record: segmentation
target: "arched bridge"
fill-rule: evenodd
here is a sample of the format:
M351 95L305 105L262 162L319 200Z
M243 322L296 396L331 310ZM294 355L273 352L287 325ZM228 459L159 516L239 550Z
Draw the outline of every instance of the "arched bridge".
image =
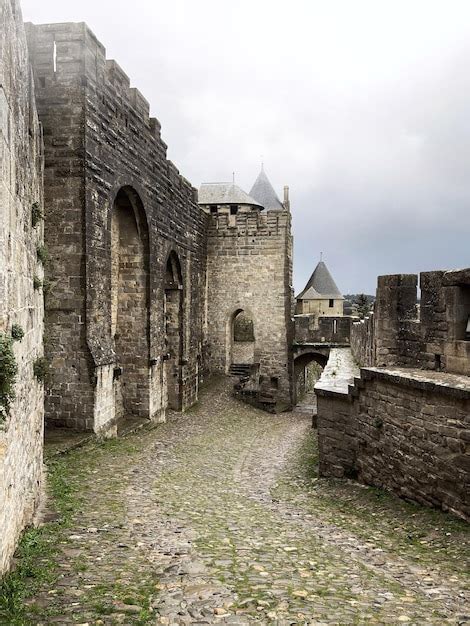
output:
M301 393L306 381L306 368L313 361L317 363L323 368L327 365L331 350L335 348L350 348L350 334L352 319L348 317L323 317L317 318L312 315L298 315L294 317L295 327L295 339L293 345L295 392L296 396Z

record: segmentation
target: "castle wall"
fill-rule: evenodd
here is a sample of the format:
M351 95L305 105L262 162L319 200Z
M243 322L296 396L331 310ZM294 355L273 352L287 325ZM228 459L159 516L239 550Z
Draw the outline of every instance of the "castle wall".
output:
M51 257L48 273L51 281L51 291L46 301L47 351L52 361L53 376L46 398L47 421L58 425L110 433L114 429L125 387L134 384L129 366L120 362L122 336L113 331L113 285L126 283L112 279L113 240L112 219L118 197L126 196L126 209L137 222L138 236L148 243L133 248L143 251L148 263L147 279L141 272L139 281L147 281L143 305L148 337L134 346L136 358L145 370L139 373L142 395L147 397L145 417L163 420L167 403L166 331L164 287L166 262L171 250L178 254L183 276L183 347L179 365L181 369L181 407L189 407L197 398L199 378L204 368L202 313L205 281L205 217L195 203L195 191L166 158L166 144L161 140L158 120L149 117L149 105L137 90L130 87L129 78L115 62L106 60L105 50L84 23L28 26L40 118L44 126L45 149L46 241ZM121 273L132 264L132 252L122 247ZM126 288L130 305L132 297L128 280ZM120 299L121 313L126 309L125 300Z
M361 377L347 393L317 389L318 413L317 420L320 455L320 472L322 476L353 477L364 483L391 490L402 497L449 511L470 521L470 384L466 377L407 368L385 369L368 368L361 370Z
M292 307L292 252L291 219L289 211L261 211L257 209L232 216L220 210L209 217L208 233L207 282L207 310L206 325L211 367L216 371L227 372L233 359L231 354L232 320L237 311L244 310L253 318L255 342L253 361L259 365L256 383L265 386L280 401L288 404L292 403L292 358L293 326L291 321Z
M43 299L41 289L34 290L33 277L42 278L43 271L37 257L37 247L42 244L43 227L41 219L33 227L33 204L42 210L42 147L40 127L37 117L25 35L18 0L0 0L0 280L0 338L2 345L11 338L13 325L18 325L24 332L22 339L14 342L13 348L17 369L15 389L16 397L11 403L8 415L0 406L0 575L7 569L21 532L32 520L39 501L42 480L43 420L43 388L33 374L33 362L43 354ZM3 358L0 367L5 367Z
M388 367L392 366L413 367L465 375L470 375L470 343L466 334L466 327L470 314L470 270L424 272L420 274L421 299L418 307L417 296L417 275L399 275L383 276L378 279L377 296L374 313L366 321L353 324L351 334L351 345L355 358L361 365L368 366Z
M318 388L318 431L320 455L320 470L323 475L356 476L363 482L392 490L400 495L428 505L439 506L470 520L470 447L470 336L466 329L470 316L470 269L427 272L420 275L421 301L417 307L417 277L413 275L396 275L379 277L374 315L352 326L351 348L355 358L362 365L376 367L361 370L361 377L349 391L337 394Z
M323 317L317 318L311 315L297 315L294 317L295 331L295 339L296 343L328 343L349 344L351 335L352 318L347 316L329 317Z
M375 351L376 347L375 340L375 317L372 313L370 316L366 317L362 320L353 323L351 327L351 350L357 362L364 367L373 366L375 363Z

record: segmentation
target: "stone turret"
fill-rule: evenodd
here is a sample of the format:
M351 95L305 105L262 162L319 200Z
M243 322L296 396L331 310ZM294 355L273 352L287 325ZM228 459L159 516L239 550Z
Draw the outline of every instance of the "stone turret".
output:
M321 260L316 267L304 289L296 298L296 314L307 314L319 316L343 316L343 304L344 298L338 288L325 263Z
M253 198L267 210L283 210L289 208L281 203L275 191L264 170L264 166L262 166L261 170L250 192L250 196Z

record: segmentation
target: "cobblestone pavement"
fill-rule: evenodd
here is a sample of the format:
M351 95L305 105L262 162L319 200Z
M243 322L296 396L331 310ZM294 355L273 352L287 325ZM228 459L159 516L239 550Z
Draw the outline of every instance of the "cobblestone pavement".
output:
M299 414L269 415L231 399L228 380L213 381L203 394L199 405L184 415L171 414L168 422L150 431L144 430L124 439L71 452L66 462L72 485L79 490L80 502L69 527L57 532L56 541L61 551L56 558L57 578L48 588L41 589L28 601L29 623L38 624L275 624L463 624L468 623L468 527L447 515L410 505L381 492L350 483L315 478L316 445L309 419Z

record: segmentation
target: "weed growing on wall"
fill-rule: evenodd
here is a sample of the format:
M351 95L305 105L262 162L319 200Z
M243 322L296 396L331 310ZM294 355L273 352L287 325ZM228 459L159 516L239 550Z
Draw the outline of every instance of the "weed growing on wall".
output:
M11 330L11 336L14 341L21 341L23 338L25 333L24 332L23 328L18 324L13 324Z
M40 206L38 202L34 202L32 206L31 213L32 224L33 228L35 228L43 218L43 214L41 210Z
M39 382L43 384L47 381L49 373L49 364L48 360L44 357L38 357L33 364L33 369L34 375Z
M46 264L49 258L48 249L44 246L42 245L37 247L37 257L40 262L44 265Z
M12 346L13 342L12 338L0 332L0 422L4 421L9 412L11 403L15 396L15 382L18 369Z
M33 278L33 287L35 291L39 291L40 290L42 286L42 282L40 278L39 277L35 275Z

